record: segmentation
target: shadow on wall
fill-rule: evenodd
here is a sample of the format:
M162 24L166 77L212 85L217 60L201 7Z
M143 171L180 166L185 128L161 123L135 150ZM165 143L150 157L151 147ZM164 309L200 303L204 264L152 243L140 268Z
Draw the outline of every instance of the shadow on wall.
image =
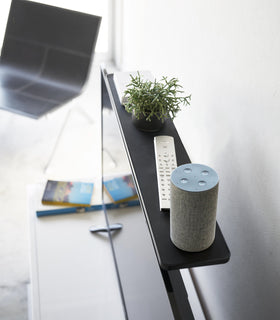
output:
M217 159L212 159L216 168L219 168L220 183L217 220L218 219L232 254L229 263L221 267L215 267L203 270L197 269L193 272L201 285L201 291L206 300L209 307L215 316L219 315L218 319L226 317L225 312L232 309L232 305L238 306L228 319L251 319L253 315L257 319L266 319L268 309L271 315L279 314L278 292L280 292L279 271L280 260L278 246L280 239L277 229L280 223L280 218L278 209L279 205L276 192L280 189L269 185L269 181L277 180L277 164L271 166L271 159L263 152L258 138L253 138L249 132L242 142L235 139L230 139ZM217 273L219 274L219 291L225 292L227 297L232 297L223 301L223 294L211 294L209 288L215 286ZM240 126L236 123L236 128L241 131ZM221 301L224 307L220 309ZM247 149L241 152L242 148ZM242 282L242 289L239 287ZM259 313L256 315L256 308Z

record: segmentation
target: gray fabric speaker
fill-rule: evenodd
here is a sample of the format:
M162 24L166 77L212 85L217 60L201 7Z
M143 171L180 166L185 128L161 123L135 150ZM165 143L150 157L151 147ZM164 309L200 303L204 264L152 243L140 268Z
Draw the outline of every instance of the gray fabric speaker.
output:
M218 193L218 187L219 181L217 173L211 168L207 166L199 164L185 164L180 166L173 171L171 176L170 221L170 237L175 246L182 250L192 252L197 252L202 251L210 247L214 240L215 236L216 216Z

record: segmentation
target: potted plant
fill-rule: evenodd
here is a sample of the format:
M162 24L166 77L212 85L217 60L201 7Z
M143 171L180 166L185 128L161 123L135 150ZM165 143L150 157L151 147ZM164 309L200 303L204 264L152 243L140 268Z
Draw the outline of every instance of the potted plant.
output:
M191 95L187 96L182 96L182 87L179 83L178 79L174 78L168 80L167 77L162 77L161 81L153 80L155 81L144 80L139 73L134 77L131 75L131 81L127 86L125 93L126 101L124 105L127 112L132 113L133 121L137 128L143 131L151 131L149 132L159 131L164 124L165 120L169 118L173 120L181 109L180 105L190 105Z

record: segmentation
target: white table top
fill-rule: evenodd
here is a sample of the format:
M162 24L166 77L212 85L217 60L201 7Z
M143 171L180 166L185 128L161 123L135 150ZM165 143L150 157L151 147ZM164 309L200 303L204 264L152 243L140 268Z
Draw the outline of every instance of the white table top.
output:
M28 188L30 231L32 316L34 320L52 320L71 319L118 320L126 319L124 311L116 271L109 239L107 233L89 233L89 226L94 225L106 226L105 216L102 211L56 215L37 218L35 211L42 194L42 186L33 185ZM121 222L124 228L112 235L128 318L133 320L152 319L173 319L171 307L144 218L140 207L130 207L122 209L108 210L109 223Z
M42 320L81 319L85 320L90 319L124 319L124 315L111 248L106 234L92 234L87 230L91 224L106 225L104 215L101 211L73 214L68 214L37 218L34 206L36 202L34 198L38 198L38 186L29 186L29 204L31 263L31 276L32 314L34 320Z

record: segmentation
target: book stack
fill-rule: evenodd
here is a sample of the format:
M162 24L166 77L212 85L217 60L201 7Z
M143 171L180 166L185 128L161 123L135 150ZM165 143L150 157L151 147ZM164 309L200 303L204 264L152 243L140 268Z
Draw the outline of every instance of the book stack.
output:
M45 189L42 200L42 204L46 205L77 206L90 206L91 202L92 195L93 193L94 183L78 182L62 181L58 181L48 180Z
M115 203L120 203L126 201L133 200L138 198L136 190L134 184L133 179L131 174L127 175L125 175L104 181L104 187L107 192L107 193L111 200Z
M112 209L123 208L133 206L138 206L139 202L133 182L132 176L130 174L113 177L104 181L104 187L107 195L104 199L104 205L102 202L101 190L92 182L78 182L60 181L48 180L46 186L38 185L38 191L42 194L40 203L37 206L36 213L37 217L47 216L61 214L78 213L103 210L104 206L108 209Z

